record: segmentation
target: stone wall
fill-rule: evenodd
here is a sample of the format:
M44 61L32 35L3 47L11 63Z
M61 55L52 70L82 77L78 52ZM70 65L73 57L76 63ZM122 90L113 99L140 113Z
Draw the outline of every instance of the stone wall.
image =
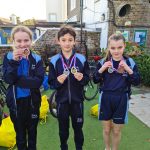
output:
M147 2L143 2L142 0L125 0L127 1L119 0L114 0L114 5L116 13L116 24L121 25L125 25L125 22L129 20L130 22L131 20L131 25L134 26L134 25L137 26L135 25L143 26L145 25L146 26L150 24L150 15L149 17L150 9L150 4L147 0ZM128 4L131 6L131 10L130 10L129 14L123 17L119 17L119 15L118 14L120 9L125 5Z
M110 9L109 9L110 11L109 16L110 20L109 25L109 35L113 33L117 30L126 30L130 32L130 40L133 41L134 39L134 30L147 30L147 40L146 47L150 47L150 11L150 2L147 0L113 0L113 2L111 2L109 1L108 5ZM131 8L128 14L122 17L119 17L119 11L125 4L129 4L131 7ZM130 21L131 23L131 25L127 26L125 25L127 21ZM114 17L113 15L114 13Z
M4 46L6 47L0 46L0 64L2 59L3 61L3 57L5 54L6 53L11 50L13 49L9 46L8 47Z
M34 45L34 50L39 52L43 57L44 61L45 61L50 57L60 51L60 48L57 42L57 35L58 29L50 29L37 41ZM75 49L79 52L85 54L85 48L84 41L86 41L86 44L88 49L88 53L89 55L93 55L94 51L100 47L100 32L95 32L91 31L83 30L82 38L83 44L81 49L81 47L80 41L81 43L80 35L81 33L79 29L76 29L76 35L77 33Z
M47 61L49 57L50 57L59 52L60 50L60 48L58 44L57 43L57 33L59 29L55 28L53 29L49 29L35 42L33 46L33 50L40 54L43 57L44 61ZM84 41L86 41L86 44L88 49L88 53L89 55L93 55L94 51L100 47L100 32L96 32L85 30L83 30L83 34L82 36L83 44L81 49L80 43L81 39L80 38L80 30L78 29L76 29L77 36L76 39L76 44L75 48L77 51L85 54L85 48ZM2 57L5 53L11 49L11 47L0 47L0 56Z

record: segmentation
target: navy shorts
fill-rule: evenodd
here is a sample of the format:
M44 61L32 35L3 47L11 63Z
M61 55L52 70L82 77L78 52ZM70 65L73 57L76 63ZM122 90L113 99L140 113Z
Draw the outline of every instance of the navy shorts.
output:
M103 92L100 94L99 103L99 117L98 115L99 120L107 121L108 120L113 120L114 123L119 124L124 124L128 122L128 94L126 93L113 93Z

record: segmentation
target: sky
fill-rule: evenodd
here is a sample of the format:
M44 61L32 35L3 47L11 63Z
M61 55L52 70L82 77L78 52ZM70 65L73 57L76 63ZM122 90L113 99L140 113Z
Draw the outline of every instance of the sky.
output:
M8 18L12 15L10 14L14 14L18 17L20 17L20 20L23 21L27 19L32 19L32 18L45 20L46 18L46 12L45 8L46 8L45 0L0 0L0 17L10 19Z

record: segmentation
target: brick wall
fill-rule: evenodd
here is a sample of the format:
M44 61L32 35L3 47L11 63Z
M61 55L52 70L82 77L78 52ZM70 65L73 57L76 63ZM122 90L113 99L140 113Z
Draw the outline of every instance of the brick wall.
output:
M57 34L58 30L57 28L55 29L48 29L41 38L36 41L33 46L33 50L34 50L39 53L43 58L45 62L50 56L51 56L57 53L60 49L59 45L57 43ZM84 42L86 39L87 49L88 47L88 52L91 56L92 55L94 51L100 47L100 32L96 32L88 31L83 30L83 36L82 38ZM76 50L82 53L85 53L85 48L83 44L82 49L80 47L80 31L78 28L76 31L77 35L76 40ZM12 48L10 47L8 48L4 47L0 47L0 56L2 56L8 51Z
M5 56L5 53L13 49L10 47L2 47L1 45L0 50L0 62L1 64L1 59L2 61L4 54Z
M114 4L116 12L116 23L119 25L124 25L127 20L130 20L131 21L133 26L136 25L149 25L150 23L150 15L149 17L150 9L150 4L147 0L147 2L144 2L140 0L128 0L124 1L120 0L114 0ZM131 8L131 10L129 14L124 17L120 17L118 16L118 12L121 7L125 5L126 4L130 4Z
M112 2L109 1L108 5L110 9L109 8L110 12L109 17L110 18L109 27L109 35L116 31L117 30L126 30L130 31L130 40L133 41L134 35L134 30L137 29L143 30L147 30L147 41L146 46L149 47L150 47L150 12L150 2L147 0L125 0L127 1L119 0L114 0L113 3L114 5L115 17L114 19L113 16L113 7ZM131 8L130 13L126 15L123 17L119 17L118 13L121 7L125 5L126 4L130 4ZM125 22L127 21L131 21L131 26L125 26ZM113 22L114 20L115 18L115 23L118 25L116 27Z
M49 57L53 55L59 51L60 51L60 48L58 44L57 43L57 35L58 29L50 29L35 43L34 48L37 51L42 55L44 59L48 59L46 58ZM83 33L82 38L83 42L86 41L87 46L89 55L92 55L94 51L100 47L100 32L94 32L83 30ZM76 44L75 48L76 50L82 52L80 53L85 53L85 48L83 44L82 49L80 49L80 31L78 28L76 31L77 35L76 40Z

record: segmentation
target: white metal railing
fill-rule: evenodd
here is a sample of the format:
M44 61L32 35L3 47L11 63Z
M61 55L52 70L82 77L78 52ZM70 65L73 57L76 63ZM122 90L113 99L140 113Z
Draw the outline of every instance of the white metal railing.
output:
M0 47L9 47L13 46L13 44L0 44Z
M33 43L34 44L46 33L47 29L46 29L42 31L43 33L34 40ZM39 28L39 30L40 30L40 29Z

